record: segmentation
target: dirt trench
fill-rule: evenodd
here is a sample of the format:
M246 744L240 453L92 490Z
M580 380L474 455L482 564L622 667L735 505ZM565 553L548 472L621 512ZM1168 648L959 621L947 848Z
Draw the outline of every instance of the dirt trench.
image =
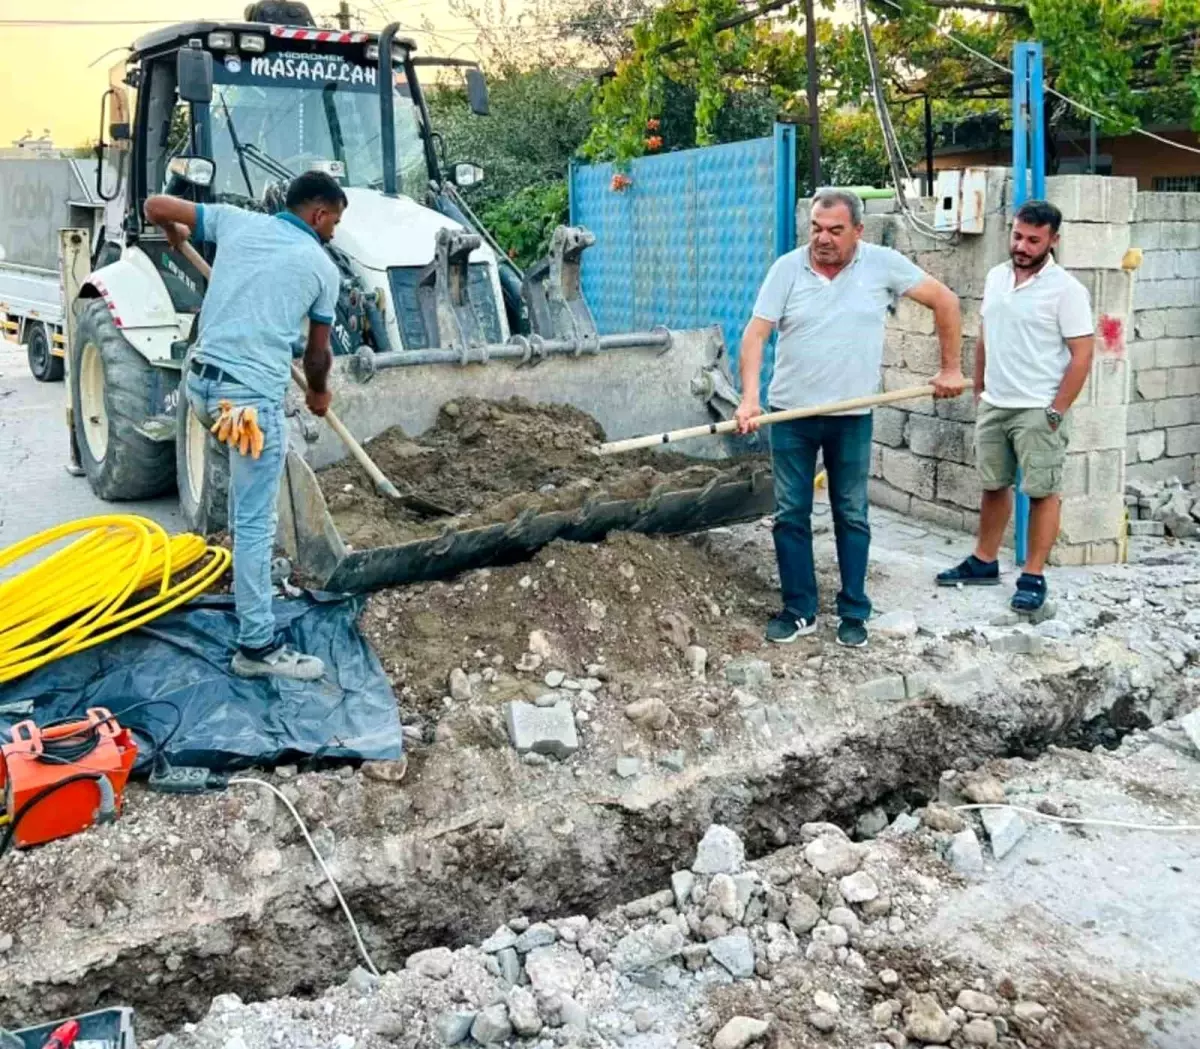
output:
M860 810L881 803L889 809L933 796L942 770L973 768L993 756L1034 755L1057 740L1095 741L1097 726L1124 728L1150 719L1145 688L1134 693L1109 674L1079 669L1063 676L908 703L851 729L795 736L772 746L727 750L703 767L642 795L587 788L494 797L454 817L417 817L412 797L364 776L307 775L283 783L313 826L379 967L395 967L412 950L476 941L516 913L534 919L594 913L658 889L714 821L737 829L755 857L797 840L801 824L826 819L849 827ZM234 992L246 1000L317 994L346 976L358 962L342 914L284 811L248 787L212 797L166 800L136 792L120 824L24 858L8 872L23 890L17 912L0 905L0 925L20 932L0 977L0 1014L27 1023L117 1003L135 1007L142 1038L201 1016L214 994ZM421 791L422 773L439 760L475 760L466 754L422 757L411 774L413 794ZM1155 718L1188 701L1182 687L1154 697ZM39 899L27 862L47 872ZM47 906L60 916L39 923L38 909Z

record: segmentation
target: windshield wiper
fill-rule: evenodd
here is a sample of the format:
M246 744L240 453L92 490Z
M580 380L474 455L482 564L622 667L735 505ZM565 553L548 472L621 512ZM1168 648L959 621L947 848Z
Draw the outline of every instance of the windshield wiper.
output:
M223 92L222 91L220 97L232 143L238 158L239 164L250 198L256 196L245 159L244 149L238 138L231 114Z
M239 155L243 154L249 159L257 164L265 170L279 178L290 180L295 177L294 173L284 165L251 143L246 143L240 148Z

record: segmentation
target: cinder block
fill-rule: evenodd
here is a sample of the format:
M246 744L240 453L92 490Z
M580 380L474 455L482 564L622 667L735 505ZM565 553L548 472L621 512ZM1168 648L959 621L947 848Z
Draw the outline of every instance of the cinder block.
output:
M1086 565L1103 565L1119 563L1120 559L1121 544L1115 539L1091 543L1087 544L1085 561Z
M950 503L973 511L978 509L982 491L978 473L974 467L948 461L939 461L936 470L936 488L938 500L944 503Z
M909 413L890 406L882 406L873 411L873 438L876 443L892 447L902 447L905 442L905 430Z
M1119 538L1124 519L1124 492L1109 494L1093 494L1064 498L1062 506L1061 538L1066 544L1075 545Z
M1182 308L1192 305L1196 300L1196 281L1191 278L1172 278L1152 281L1138 281L1133 288L1133 306L1135 310Z
M1129 464L1138 462L1138 444L1136 435L1128 435L1126 443L1126 460Z
M976 299L960 298L960 304L962 323L962 329L964 337L973 340L978 336L981 324L981 313L982 299Z
M1158 251L1166 249L1163 239L1162 228L1164 224L1160 221L1143 221L1134 223L1130 226L1131 238L1131 246L1142 248L1143 252Z
M882 476L882 446L875 442L872 446L870 473L871 477L878 478Z
M1136 401L1128 405L1126 411L1126 425L1127 433L1133 434L1150 430L1155 427L1155 406L1162 402Z
M1137 372L1134 381L1134 387L1136 394L1144 400L1151 401L1161 400L1167 396L1167 387L1168 369L1152 369Z
M881 480L871 479L868 483L868 495L870 503L892 510L901 514L909 514L912 498L908 493L899 491Z
M1160 429L1140 433L1130 438L1134 449L1134 454L1128 457L1128 462L1132 463L1152 461L1164 456L1166 448L1166 429ZM1170 402L1158 402L1161 404Z
M1193 250L1171 251L1174 258L1175 271L1174 275L1178 277L1193 278L1200 278L1200 251Z
M1071 451L1085 451L1111 449L1124 450L1126 435L1124 413L1119 407L1083 405L1074 408L1071 413L1069 446Z
M1137 182L1135 178L1092 175L1060 175L1046 178L1046 198L1061 210L1065 222L1110 223L1131 223L1134 219L1137 194Z
M977 413L977 408L972 391L970 388L959 398L948 400L939 400L934 402L934 414L939 418L954 421L974 424Z
M1185 217L1185 199L1189 194L1168 192L1147 192L1137 192L1135 206L1134 221L1138 223L1149 221L1182 221Z
M1200 367L1168 368L1167 390L1173 396L1192 396L1200 393Z
M1190 425L1167 430L1167 457L1173 457L1200 454L1200 425Z
M1120 357L1097 354L1094 358L1085 391L1087 403L1104 406L1118 406L1126 404L1129 398L1129 373L1127 361Z
M1148 310L1135 313L1134 322L1135 339L1147 341L1161 339L1167 336L1167 310Z
M932 311L908 298L902 298L897 305L896 311L893 321L894 325L901 330L919 334L933 334L935 329Z
M1157 340L1151 344L1154 348L1155 366L1162 368L1189 367L1200 365L1200 337L1193 337L1174 338Z
M1193 484L1196 478L1195 456L1184 456L1175 458L1164 457L1154 461L1128 465L1126 473L1127 484L1135 481L1155 485L1163 483L1173 478L1184 484Z
M883 479L896 488L920 498L931 500L935 497L936 473L937 464L934 460L920 457L901 449L881 447Z
M927 384L931 376L914 372L901 368L883 368L882 373L884 391L889 392ZM892 406L908 411L930 415L934 414L934 403L929 396L897 402Z
M1069 269L1095 268L1100 269L1120 269L1122 261L1130 246L1130 224L1064 222L1060 231L1060 244L1056 254L1057 262Z
M906 437L907 446L916 454L936 459L946 459L965 464L974 463L974 427L969 424L954 422L933 417L913 414L909 416Z
M1159 225L1159 244L1161 248L1186 250L1200 248L1200 227L1194 221L1164 222Z
M1200 334L1200 308L1191 307L1185 308L1169 309L1165 311L1165 336L1174 338L1192 336Z
M1088 490L1087 479L1088 475L1087 452L1081 453L1068 454L1065 458L1063 472L1063 497L1086 495Z
M1157 354L1157 347L1162 340L1154 340L1152 341L1135 341L1127 345L1127 354L1131 369L1135 372L1152 369L1156 366Z
M1138 270L1136 282L1134 273L1116 269L1081 268L1070 271L1087 289L1093 308L1094 316L1111 315L1125 317L1129 311L1131 292L1135 297L1141 284L1141 274Z
M1189 425L1200 421L1200 403L1193 397L1173 397L1153 402L1153 417L1155 426L1165 429Z
M1087 553L1087 544L1074 545L1065 540L1061 535L1051 550L1048 560L1051 565L1058 567L1081 567L1086 563Z
M1125 485L1125 453L1123 449L1091 452L1087 454L1087 489L1089 495L1108 495L1115 492L1124 495Z
M910 516L933 524L941 527L957 531L964 531L964 510L914 498L911 505Z
M900 340L901 366L912 372L932 376L939 370L941 357L940 344L936 335L921 335L905 332Z
M1136 271L1136 281L1139 285L1144 282L1170 279L1185 275L1178 272L1180 252L1173 250L1153 250L1143 252L1142 264Z
M903 345L906 333L893 326L889 326L885 332L881 365L887 367L901 367L903 363Z

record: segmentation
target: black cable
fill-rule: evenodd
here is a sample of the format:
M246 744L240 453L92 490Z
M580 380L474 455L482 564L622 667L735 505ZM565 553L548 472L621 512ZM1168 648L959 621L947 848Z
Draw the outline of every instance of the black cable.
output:
M95 782L103 777L103 773L95 772L87 772L74 774L48 786L39 791L14 813L9 823L4 829L3 837L0 837L0 859L4 856L11 844L18 826L26 814L37 804L57 791L73 783L86 780Z

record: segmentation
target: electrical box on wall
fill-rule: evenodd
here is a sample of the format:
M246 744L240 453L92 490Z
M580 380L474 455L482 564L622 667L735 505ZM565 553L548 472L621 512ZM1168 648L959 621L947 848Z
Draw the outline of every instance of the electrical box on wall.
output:
M934 189L934 225L937 230L975 234L983 234L986 209L986 169L974 168L963 171L944 170L937 173Z

